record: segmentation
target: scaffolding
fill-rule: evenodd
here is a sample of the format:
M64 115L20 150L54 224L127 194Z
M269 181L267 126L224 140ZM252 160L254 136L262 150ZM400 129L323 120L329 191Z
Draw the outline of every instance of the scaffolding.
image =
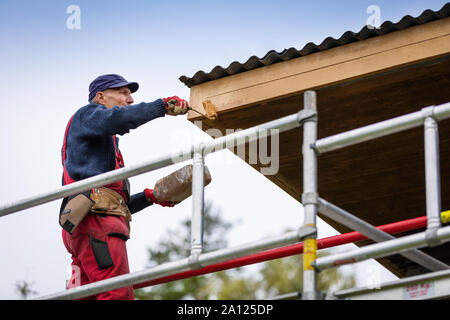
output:
M188 148L137 164L108 172L24 199L0 206L0 217L104 185L191 159L193 163L191 243L189 256L181 260L165 263L158 266L73 288L37 298L42 299L77 299L130 285L138 288L283 257L303 253L303 291L293 295L305 300L324 299L325 295L317 291L317 273L328 268L399 253L431 271L423 277L402 280L397 284L390 283L383 286L383 292L392 291L402 285L411 285L424 279L440 281L438 298L450 296L450 270L448 265L416 249L428 246L437 246L450 240L450 226L442 226L442 222L450 222L448 215L441 215L438 121L450 117L450 103L428 107L416 112L317 140L318 117L315 91L305 91L304 96L304 108L297 113L219 138L193 145ZM301 202L304 209L304 223L295 231L234 247L203 253L204 159L208 154L222 150L231 145L235 146L267 137L267 130L276 130L280 133L303 126L303 190ZM424 125L426 190L426 216L375 227L319 197L317 181L317 158L323 153L416 127ZM349 233L317 240L317 211L354 231ZM374 240L374 244L325 257L317 257L317 250L364 239ZM357 288L334 294L334 298L369 297L367 288ZM426 231L396 238L392 234L420 229L426 227Z

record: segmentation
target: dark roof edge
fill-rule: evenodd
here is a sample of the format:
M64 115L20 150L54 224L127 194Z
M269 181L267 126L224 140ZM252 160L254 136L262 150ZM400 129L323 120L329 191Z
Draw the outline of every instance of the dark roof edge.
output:
M399 22L395 23L387 21L382 24L379 29L364 26L357 34L347 30L338 40L328 36L319 46L309 41L300 51L294 48L286 49L280 52L274 50L270 50L261 58L254 56L250 57L245 63L234 61L225 69L220 66L215 66L208 74L201 70L196 72L194 76L190 78L184 75L178 79L189 87L228 76L255 69L280 62L289 60L321 51L324 51L336 47L397 31L403 30L414 26L445 18L450 16L450 3L446 3L439 11L426 10L419 16L414 18L409 15L404 16Z

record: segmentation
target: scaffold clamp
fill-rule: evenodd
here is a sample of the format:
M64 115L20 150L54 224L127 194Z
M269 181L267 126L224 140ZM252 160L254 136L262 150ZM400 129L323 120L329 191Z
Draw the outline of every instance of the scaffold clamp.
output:
M442 243L438 236L438 233L439 227L434 227L436 228L428 228L425 233L425 236L426 242L428 245L428 246L432 247L440 245Z
M435 114L435 106L427 106L429 107L422 108L421 111L422 114L424 119L431 118L435 119L436 121Z
M302 241L307 238L316 238L317 236L317 227L314 225L302 225L298 230L298 237L300 241Z
M301 124L306 121L309 120L317 121L317 111L309 109L303 109L299 111L297 115L297 121Z
M191 270L195 270L200 269L204 267L199 261L199 257L201 253L193 253L189 256L188 260L189 268L190 266Z
M302 205L305 205L312 204L316 206L318 206L319 202L319 196L317 192L305 192L307 193L302 193Z

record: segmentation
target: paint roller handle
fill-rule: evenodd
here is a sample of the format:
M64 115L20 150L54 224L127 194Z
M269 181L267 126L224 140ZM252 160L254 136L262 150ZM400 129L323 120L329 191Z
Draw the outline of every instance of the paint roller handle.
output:
M193 109L193 108L189 106L188 109L188 111L193 111L203 116L207 116L206 115L195 109Z

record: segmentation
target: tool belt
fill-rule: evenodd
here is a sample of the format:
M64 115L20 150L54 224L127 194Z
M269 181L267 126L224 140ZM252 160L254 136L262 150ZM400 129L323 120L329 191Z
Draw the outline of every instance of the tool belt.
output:
M76 228L89 212L100 214L123 216L129 230L130 228L131 214L122 196L118 193L108 188L102 187L98 188L94 188L89 191L67 198L65 198L61 206L59 218L59 223L63 229L72 234Z

